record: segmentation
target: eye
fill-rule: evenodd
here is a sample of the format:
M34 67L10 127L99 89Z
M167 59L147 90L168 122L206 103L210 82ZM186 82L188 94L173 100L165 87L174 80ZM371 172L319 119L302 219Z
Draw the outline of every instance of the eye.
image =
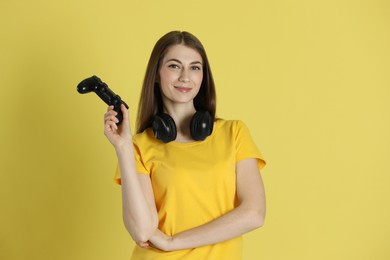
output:
M194 70L200 70L203 69L199 66L192 66L191 69Z
M170 68L177 69L181 68L178 66L180 65L175 64L171 64L167 66Z

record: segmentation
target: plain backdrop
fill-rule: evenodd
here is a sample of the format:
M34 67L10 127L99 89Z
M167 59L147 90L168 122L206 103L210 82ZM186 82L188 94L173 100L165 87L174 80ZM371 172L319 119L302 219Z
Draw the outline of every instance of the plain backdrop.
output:
M84 78L97 75L129 104L133 126L146 65L154 43L164 34L172 30L190 31L202 41L207 51L217 87L217 115L222 118L243 120L248 126L255 141L269 163L262 173L266 188L268 210L265 226L244 236L245 242L244 259L287 260L343 260L390 259L389 241L390 237L390 168L389 164L390 146L390 1L381 0L342 0L312 1L308 0L178 1L71 0L63 1L42 0L30 1L1 0L0 5L0 161L0 259L9 260L85 260L128 259L134 244L122 224L120 187L112 183L117 162L113 149L103 134L103 115L107 107L95 94L79 95L75 86Z

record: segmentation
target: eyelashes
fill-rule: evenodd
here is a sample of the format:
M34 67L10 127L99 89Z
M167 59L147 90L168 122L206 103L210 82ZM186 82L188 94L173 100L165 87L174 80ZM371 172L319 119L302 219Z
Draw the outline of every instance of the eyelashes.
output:
M175 64L171 64L167 66L170 68L177 69L181 68L177 65Z
M181 66L177 64L169 64L168 67L174 69L181 69ZM201 66L191 66L190 69L193 70L198 71L202 69Z

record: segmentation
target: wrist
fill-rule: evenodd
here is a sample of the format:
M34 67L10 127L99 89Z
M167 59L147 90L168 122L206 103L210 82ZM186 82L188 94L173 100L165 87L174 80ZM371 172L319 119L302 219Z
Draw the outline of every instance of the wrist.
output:
M132 150L133 148L133 144L131 140L127 141L125 141L115 145L114 144L114 148L117 153L127 152Z
M133 150L133 145L131 141L129 142L124 142L114 146L114 148L116 152L117 156L125 155L126 157L130 152L130 154L135 152Z

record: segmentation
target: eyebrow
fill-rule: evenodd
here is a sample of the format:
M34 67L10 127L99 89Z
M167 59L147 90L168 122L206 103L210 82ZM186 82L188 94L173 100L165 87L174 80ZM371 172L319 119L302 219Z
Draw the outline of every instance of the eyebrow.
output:
M179 60L174 58L167 60L165 63L172 61L174 61L181 64L183 63ZM203 65L202 62L198 61L194 61L189 64L199 64Z

